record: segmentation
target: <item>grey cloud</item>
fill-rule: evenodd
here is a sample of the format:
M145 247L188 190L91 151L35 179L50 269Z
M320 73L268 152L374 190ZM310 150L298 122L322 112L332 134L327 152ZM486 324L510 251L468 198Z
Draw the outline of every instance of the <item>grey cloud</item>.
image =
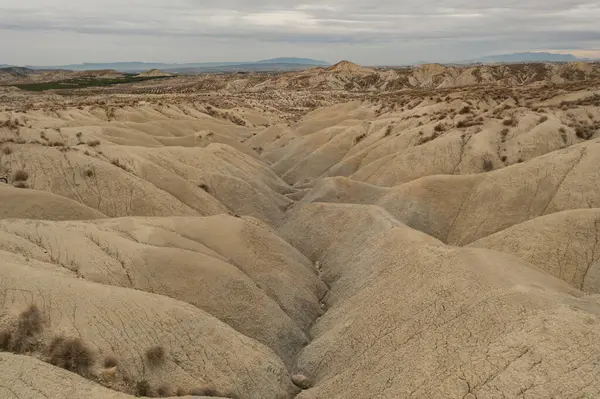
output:
M257 47L257 55L261 50L261 43L279 44L282 53L307 51L317 45L352 44L353 48L338 49L335 53L348 58L361 58L361 54L369 54L372 60L373 49L380 48L379 58L391 63L390 49L415 51L410 43L425 41L431 54L417 54L433 59L443 53L453 51L458 55L478 51L542 50L556 48L587 48L600 45L600 29L597 22L600 18L600 6L596 1L574 0L523 1L501 0L488 4L474 0L407 0L400 2L392 0L335 0L313 1L232 0L210 1L174 0L167 1L151 0L105 0L101 2L82 0L55 0L49 4L47 0L29 0L23 5L10 0L0 0L0 39L8 36L34 37L23 32L38 33L43 41L44 32L61 32L87 36L106 41L102 36L135 36L140 40L169 37L202 38L206 43L219 39L240 41L240 45ZM475 43L495 43L493 48L482 48ZM409 61L412 55L403 53L398 62ZM23 43L19 51L27 51L27 43ZM114 50L121 58L127 54ZM431 42L439 41L438 50ZM135 56L134 48L128 55ZM0 59L0 63L11 61Z

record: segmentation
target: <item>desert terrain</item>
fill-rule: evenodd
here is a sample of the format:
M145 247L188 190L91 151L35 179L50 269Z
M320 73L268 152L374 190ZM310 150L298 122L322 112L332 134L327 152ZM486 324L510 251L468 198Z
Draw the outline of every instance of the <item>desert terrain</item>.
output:
M425 65L409 69L374 70L343 61L335 66L284 73L251 73L168 76L153 70L147 80L90 87L30 91L17 85L78 79L120 78L112 72L0 73L0 378L0 398L52 398L211 397L247 399L456 398L600 398L600 65L591 63L498 65L461 67Z

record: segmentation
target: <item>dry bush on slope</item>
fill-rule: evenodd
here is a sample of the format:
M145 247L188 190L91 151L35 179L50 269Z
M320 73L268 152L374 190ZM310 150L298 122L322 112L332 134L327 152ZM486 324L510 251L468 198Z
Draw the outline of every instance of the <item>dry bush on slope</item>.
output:
M18 182L28 181L29 176L27 172L23 170L18 170L13 173L13 181Z
M33 350L38 344L38 336L43 330L41 313L36 305L33 304L26 310L20 314L15 330L12 332L4 332L6 341L6 334L10 334L10 338L8 344L8 350L14 353L22 354Z
M94 354L84 343L80 338L73 338L55 337L48 348L48 362L56 366L83 376L88 376L89 372L95 361Z
M165 360L165 351L163 347L161 346L156 346L146 350L145 355L146 359L150 365L155 366L161 365Z
M147 396L150 394L150 390L151 390L149 382L145 380L143 380L136 383L135 392L135 396L139 397L142 396Z
M160 386L159 386L156 391L158 397L169 397L172 391L170 387L168 385L164 384Z

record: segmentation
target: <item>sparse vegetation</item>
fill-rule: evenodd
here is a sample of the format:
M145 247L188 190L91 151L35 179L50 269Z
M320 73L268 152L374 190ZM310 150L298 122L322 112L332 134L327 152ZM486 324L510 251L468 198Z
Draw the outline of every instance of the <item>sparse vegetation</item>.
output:
M0 351L8 351L10 348L10 346L12 338L12 333L9 331L0 331Z
M90 367L94 364L94 354L84 343L80 338L67 338L60 336L54 338L48 349L48 362L56 366L84 376L88 376Z
M506 126L515 126L517 125L517 121L513 117L509 117L511 118L504 119L502 123Z
M15 182L23 182L28 180L29 176L29 175L26 171L22 170L18 170L13 173L12 180Z
M135 396L140 397L145 397L149 395L151 390L149 382L145 380L141 380L136 383L135 390Z
M153 366L158 366L164 363L166 354L164 348L161 346L156 346L146 350L145 357L149 364Z
M123 77L113 78L89 78L69 79L60 81L39 83L17 84L13 85L23 90L32 91L61 90L64 89L77 89L91 87L98 87L115 85L128 83L139 82L156 79L167 79L168 77L161 76L153 77L154 76L142 77L131 74L127 74Z
M367 135L365 134L367 133L364 133L356 137L354 141L355 141L356 144L360 143L361 141L365 139Z
M588 140L593 137L596 132L598 128L595 126L578 126L575 130L576 136L581 139L584 140Z
M32 304L24 311L19 316L15 330L11 332L7 331L4 333L10 335L8 350L14 353L22 354L30 351L39 345L37 337L42 331L42 319L40 309L34 304ZM4 340L7 337L6 334Z
M170 387L168 385L164 384L160 386L156 390L158 397L165 397L172 396L170 395L172 391Z
M213 397L220 396L218 392L214 387L207 386L205 387L201 387L190 390L190 395L195 396L200 396Z
M93 177L95 174L94 169L90 168L86 168L84 171L84 176L87 177Z
M483 162L483 170L487 172L492 171L494 168L492 161L488 159L485 159Z

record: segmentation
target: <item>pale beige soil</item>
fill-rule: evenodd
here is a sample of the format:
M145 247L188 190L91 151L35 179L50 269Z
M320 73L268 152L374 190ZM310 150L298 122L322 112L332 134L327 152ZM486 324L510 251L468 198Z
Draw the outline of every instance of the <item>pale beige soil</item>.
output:
M600 396L600 105L598 66L585 64L500 66L462 68L428 65L409 70L378 71L343 62L335 66L285 74L188 76L98 89L36 93L3 88L0 94L0 174L8 183L0 182L0 398L126 398L134 395L171 397L189 395L247 399L456 398L595 398ZM77 352L56 352L65 344L57 336L83 346Z

